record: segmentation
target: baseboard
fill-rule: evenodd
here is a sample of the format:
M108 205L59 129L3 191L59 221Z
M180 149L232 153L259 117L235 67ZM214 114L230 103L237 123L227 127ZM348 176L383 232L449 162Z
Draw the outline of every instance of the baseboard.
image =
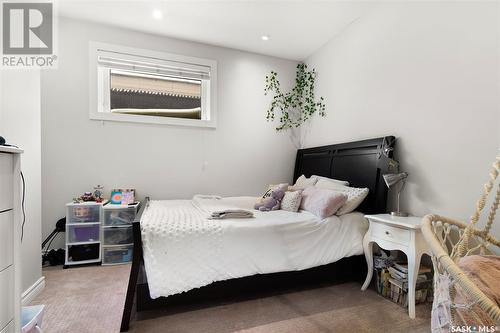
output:
M23 306L28 305L32 302L37 295L41 293L45 286L45 278L46 277L42 276L31 286L25 291L23 292L22 297L22 304Z

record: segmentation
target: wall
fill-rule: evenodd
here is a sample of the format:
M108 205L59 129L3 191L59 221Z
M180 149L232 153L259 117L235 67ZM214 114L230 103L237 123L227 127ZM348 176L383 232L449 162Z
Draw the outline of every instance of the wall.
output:
M307 63L318 70L317 94L326 97L328 118L314 119L305 146L312 146L387 135L397 135L397 156L400 160L402 170L410 172L409 183L402 197L402 208L418 216L431 212L466 219L471 215L500 144L500 109L499 94L500 54L499 47L500 21L497 2L409 2L384 4L362 17L308 58ZM495 236L500 237L500 226L497 222Z
M237 195L260 194L269 183L292 180L295 151L286 134L277 134L272 124L265 122L265 111L270 99L263 94L265 74L276 69L285 84L293 80L296 63L271 57L157 36L62 18L59 29L59 68L42 73L42 133L43 235L47 235L54 227L56 221L65 215L64 204L97 184L103 184L107 193L114 187L135 187L141 197L146 195L158 199L188 198L197 193L214 193L222 195ZM208 129L144 124L94 121L89 119L89 68L88 63L89 41L97 41L218 60L218 124L215 130ZM54 246L63 246L60 241Z
M41 267L41 137L40 114L40 72L31 70L0 70L1 91L0 96L1 105L0 110L0 133L9 143L17 145L24 150L21 162L22 169L26 182L26 190L25 203L26 221L24 229L24 236L21 248L22 286L24 291L37 283L43 283Z

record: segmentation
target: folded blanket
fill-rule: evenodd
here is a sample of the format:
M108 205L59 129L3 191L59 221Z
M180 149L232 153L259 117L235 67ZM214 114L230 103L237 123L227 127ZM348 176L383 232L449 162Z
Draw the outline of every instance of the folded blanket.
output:
M221 219L242 218L252 218L254 217L253 212L241 209L224 209L226 210L215 211L211 212L210 216L207 218L212 219Z
M202 211L206 212L208 219L221 219L244 218L253 218L254 216L252 211L239 208L239 207L231 205L226 202L223 202L220 197L211 195L195 195L193 198L193 204L197 207Z

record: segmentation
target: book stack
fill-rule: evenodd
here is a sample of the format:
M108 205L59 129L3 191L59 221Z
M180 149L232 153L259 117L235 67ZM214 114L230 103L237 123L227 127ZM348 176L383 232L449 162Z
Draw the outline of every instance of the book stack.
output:
M389 280L390 278L390 274L387 268L383 268L381 269L375 269L376 282L377 292L381 295L385 297L390 297L390 295L391 289Z
M396 257L388 256L386 254L383 250L380 255L374 255L374 274L376 277L376 282L377 292L381 295L385 297L390 297L390 285L389 281L390 275L388 268L391 267L396 259Z
M390 295L387 295L392 301L403 306L408 306L408 300L407 296L408 292L408 267L406 263L395 263L387 269L390 276L388 280L390 287ZM430 290L432 286L431 269L428 267L422 265L419 270L416 283L415 294L415 304L426 302L428 295L431 295Z

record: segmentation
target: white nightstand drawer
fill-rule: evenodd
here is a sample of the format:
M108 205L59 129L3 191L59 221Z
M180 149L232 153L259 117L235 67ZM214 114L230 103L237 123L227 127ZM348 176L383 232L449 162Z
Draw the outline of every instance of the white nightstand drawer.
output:
M372 236L381 239L405 245L409 244L410 240L410 231L406 229L399 228L379 223L372 223L371 227L372 229Z
M14 194L13 186L14 182L13 173L13 155L5 153L0 153L0 211L2 211L13 208L13 192Z
M9 211L0 213L0 271L2 271L7 267L13 264L13 249L14 245L13 242L14 236L14 232L13 211Z
M14 317L14 267L10 265L10 267L1 272L0 273L0 327L5 327Z

